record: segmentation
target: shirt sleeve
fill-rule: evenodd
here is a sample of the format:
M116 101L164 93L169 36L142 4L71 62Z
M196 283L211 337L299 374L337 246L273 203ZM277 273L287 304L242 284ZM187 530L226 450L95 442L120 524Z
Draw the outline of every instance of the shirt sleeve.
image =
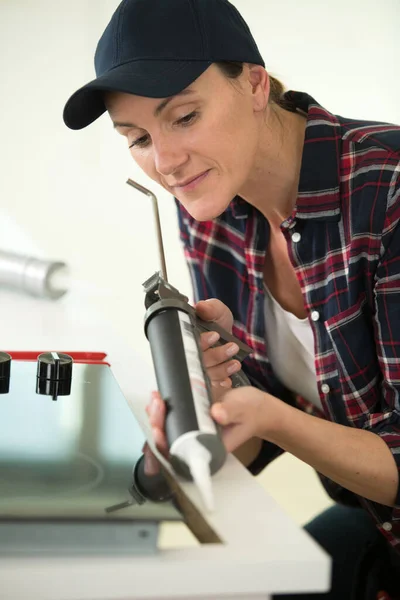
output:
M375 336L378 362L383 376L382 381L382 407L380 413L371 413L368 423L368 429L381 437L385 442L391 451L400 473L400 176L396 184L389 188L386 216L382 235L381 256L375 276L375 284L374 288L376 312L375 317ZM392 513L393 520L397 522L397 527L400 532L400 475L395 507Z
M262 472L266 466L279 456L285 452L282 449L275 445L263 439L260 452L251 464L247 466L248 471L255 476Z

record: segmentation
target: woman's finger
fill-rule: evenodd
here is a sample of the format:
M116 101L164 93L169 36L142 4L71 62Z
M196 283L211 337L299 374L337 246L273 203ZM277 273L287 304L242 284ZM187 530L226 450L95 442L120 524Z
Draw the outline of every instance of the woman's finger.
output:
M153 439L157 449L163 456L168 457L169 452L167 439L164 431L156 427L153 427L152 430L153 435Z
M235 343L229 343L214 348L210 348L203 352L203 363L206 368L212 367L223 363L230 359L239 352L239 346Z
M217 382L219 383L224 381L232 375L237 372L241 369L241 365L240 361L233 360L223 364L213 367L207 369L207 373L209 378L211 382Z
M154 454L147 442L146 442L143 448L144 460L144 470L147 475L154 475L159 472L160 468L159 462L157 458ZM169 452L167 439L164 431L156 427L152 427L153 440L155 445L157 449L164 457L168 458Z
M231 388L233 384L231 378L227 378L222 380L211 380L211 384L213 388L224 390L226 391L226 390Z
M232 313L228 307L219 300L214 298L204 301L199 301L195 306L196 313L203 320L211 322L215 322L229 332L232 332L233 318Z
M165 425L166 410L165 403L162 399L158 391L153 391L151 397L151 401L146 409L149 419L151 426L163 430Z
M220 334L214 331L210 332L208 331L206 332L201 333L200 338L200 347L203 352L216 344L220 338Z
M160 470L159 462L151 450L147 443L145 445L143 450L144 458L144 473L149 476L153 476L158 474Z

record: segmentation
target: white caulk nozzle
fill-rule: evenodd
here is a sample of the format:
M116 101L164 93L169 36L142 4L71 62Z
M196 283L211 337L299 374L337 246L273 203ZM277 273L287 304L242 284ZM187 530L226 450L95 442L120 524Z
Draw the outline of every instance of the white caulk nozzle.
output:
M213 512L215 508L214 501L214 497L211 478L210 465L211 456L209 452L210 459L206 460L200 454L196 457L196 453L193 453L188 464L194 481L202 497L203 502L207 511Z
M191 432L177 439L170 451L185 462L189 469L202 498L203 504L208 512L213 512L215 508L211 474L210 469L210 463L212 459L212 455L206 447L198 441L195 432Z

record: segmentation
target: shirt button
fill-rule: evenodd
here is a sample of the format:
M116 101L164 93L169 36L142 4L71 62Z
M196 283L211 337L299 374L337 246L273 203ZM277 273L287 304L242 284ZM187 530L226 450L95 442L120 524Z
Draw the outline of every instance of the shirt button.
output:
M330 389L329 385L324 383L323 385L322 383L321 389L324 394L328 394L330 390Z
M312 311L311 313L311 317L312 321L318 321L320 317L320 315L318 311Z
M293 242L296 243L297 243L301 240L301 236L300 233L296 232L294 232L291 237Z
M386 522L382 524L382 527L385 531L390 532L392 529L392 524L390 522Z

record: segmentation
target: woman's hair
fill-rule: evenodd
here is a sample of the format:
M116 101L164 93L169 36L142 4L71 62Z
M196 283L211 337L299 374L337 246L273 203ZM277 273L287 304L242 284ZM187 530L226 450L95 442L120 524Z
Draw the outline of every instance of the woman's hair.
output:
M282 108L288 110L293 110L292 104L284 96L285 89L283 83L269 74L270 84L270 101ZM230 61L226 61L222 62L216 62L216 64L220 70L227 78L234 79L238 78L243 73L243 63Z

